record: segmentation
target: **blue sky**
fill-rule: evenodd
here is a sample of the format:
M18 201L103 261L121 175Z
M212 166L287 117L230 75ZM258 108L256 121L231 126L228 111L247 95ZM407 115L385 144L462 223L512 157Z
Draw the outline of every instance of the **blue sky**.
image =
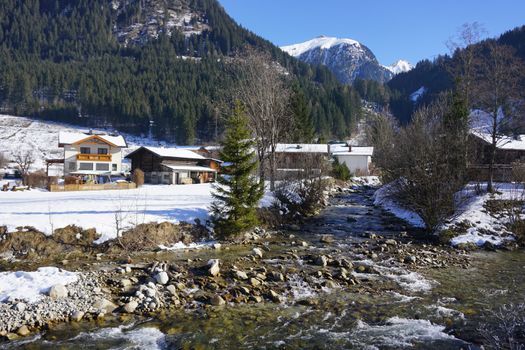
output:
M525 24L525 0L399 0L393 1L363 0L218 0L238 23L279 46L306 41L316 36L323 35L350 38L360 41L371 49L382 64L389 64L401 58L414 63L425 58L431 59L439 54L448 52L445 43L463 23L476 21L484 25L489 36L496 36L508 30Z

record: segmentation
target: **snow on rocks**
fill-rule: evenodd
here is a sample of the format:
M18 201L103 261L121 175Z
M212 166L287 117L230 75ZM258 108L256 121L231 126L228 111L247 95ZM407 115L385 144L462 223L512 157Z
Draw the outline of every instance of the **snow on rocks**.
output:
M392 184L387 184L382 187L375 192L374 197L374 204L380 206L387 211L399 218L406 221L415 227L424 228L425 226L424 222L418 214L410 210L405 208L390 197L390 193L392 189Z
M33 303L39 301L46 293L53 298L60 298L67 295L67 290L65 285L78 281L78 274L73 272L62 270L55 267L42 267L33 272L20 271L0 273L0 303L10 299L18 299Z

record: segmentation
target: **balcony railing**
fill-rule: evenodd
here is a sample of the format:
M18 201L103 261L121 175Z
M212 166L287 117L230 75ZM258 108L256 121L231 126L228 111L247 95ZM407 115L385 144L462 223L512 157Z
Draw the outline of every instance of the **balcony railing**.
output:
M111 162L112 158L112 155L104 154L77 154L77 160L82 161L102 161Z

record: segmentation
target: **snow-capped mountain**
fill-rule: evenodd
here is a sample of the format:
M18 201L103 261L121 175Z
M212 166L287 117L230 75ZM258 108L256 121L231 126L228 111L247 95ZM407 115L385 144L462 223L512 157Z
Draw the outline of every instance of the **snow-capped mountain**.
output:
M407 62L401 60L388 67L381 65L371 50L361 43L355 40L351 39L321 36L302 43L281 47L282 50L295 57L305 62L315 65L321 64L327 66L337 77L342 83L351 84L354 80L359 78L384 82L388 81L396 74L400 72L409 70L412 66Z
M414 68L414 66L407 61L405 60L399 60L394 63L388 66L383 66L395 75L399 74L400 73L407 72Z

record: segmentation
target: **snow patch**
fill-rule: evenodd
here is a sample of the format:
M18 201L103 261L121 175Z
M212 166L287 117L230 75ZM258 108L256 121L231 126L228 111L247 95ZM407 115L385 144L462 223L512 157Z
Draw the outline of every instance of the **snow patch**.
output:
M405 208L390 197L390 193L392 190L393 183L385 185L376 191L374 195L374 204L380 206L387 211L399 218L406 221L415 227L424 228L425 224L421 217L416 213L410 210Z
M172 251L190 249L201 249L210 248L214 243L215 245L216 241L207 241L209 242L194 243L194 242L187 244L180 242L174 244L170 246L159 245L159 248L163 250Z
M41 267L33 272L20 271L12 272L4 272L0 273L0 303L10 299L19 299L24 300L30 303L34 303L42 298L43 294L46 294L53 285L58 284L66 285L77 281L78 277L77 273L62 270L55 267Z
M399 74L400 73L407 72L413 69L415 67L407 61L405 60L399 60L394 63L388 66L382 66L391 72L395 75Z
M423 86L411 94L410 95L409 97L411 101L415 103L416 102L421 98L423 94L425 94L427 90L425 90L427 89Z
M361 45L357 40L341 38L321 36L302 43L291 45L281 47L282 50L286 52L292 56L297 57L308 51L318 48L322 50L327 50L333 47L343 45L349 45L361 49Z

